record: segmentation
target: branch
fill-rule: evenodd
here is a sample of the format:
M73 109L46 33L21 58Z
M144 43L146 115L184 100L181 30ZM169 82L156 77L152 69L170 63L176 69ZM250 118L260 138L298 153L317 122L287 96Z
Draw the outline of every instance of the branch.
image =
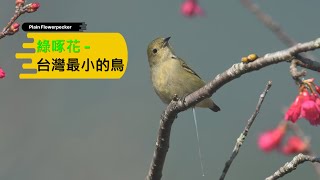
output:
M287 162L284 166L280 167L274 174L266 178L265 180L275 180L280 178L296 169L298 165L299 165L307 161L320 163L320 158L302 154L301 153L297 155L296 155L291 162Z
M306 73L306 70L298 71L297 66L297 65L299 62L299 60L295 59L291 61L290 70L290 72L292 77L298 85L302 84L302 82L300 78L306 75L307 71Z
M173 101L167 106L166 110L162 113L160 123L156 145L152 160L146 180L160 180L162 176L162 171L164 164L166 155L169 148L169 143L170 137L171 127L178 113L184 111L200 102L205 99L208 98L220 88L224 85L233 80L240 77L242 75L254 71L256 71L262 68L270 65L292 60L296 55L300 53L314 50L320 48L320 38L316 39L316 40L299 44L287 49L280 51L264 55L264 56L259 58L252 62L246 64L242 63L238 63L233 65L233 66L222 73L217 75L214 79L203 87L196 91L185 97L184 101ZM309 69L315 69L320 70L320 63L310 60L310 64Z
M271 87L272 83L273 82L269 81L265 89L262 94L261 94L257 105L255 111L249 119L247 124L237 140L230 158L225 164L222 174L219 179L220 180L224 180L225 177L233 161L237 155L240 149L240 148L244 142L247 135L251 126L255 120L255 119L259 112L262 104L265 98L268 91Z
M243 5L243 6L253 13L257 18L260 21L277 36L278 39L283 42L286 46L290 47L295 45L298 43L293 39L282 29L280 25L273 20L269 15L265 13L255 4L250 0L242 0L240 1ZM309 54L306 56L310 59L316 59L315 57ZM301 56L296 58L301 59L304 58Z
M310 59L304 57L300 55L296 55L296 58L300 60L296 63L297 65L302 67L305 68L315 71L320 72L319 66L320 64L318 61L314 61Z
M26 5L24 5L24 1L20 1L19 0L20 4L17 4L15 8L15 12L13 16L7 24L0 33L0 39L4 38L7 35L12 35L17 31L12 31L10 27L13 25L13 24L22 14L27 13L31 13L36 11L40 6L40 4L38 3L30 3ZM18 2L17 0L16 3Z
M292 46L296 44L298 43L288 35L287 34L287 33L283 31L279 24L278 24L268 15L261 11L261 9L255 4L249 0L241 0L240 2L242 3L244 7L245 7L255 15L259 21L260 21L276 35L282 42L288 46Z

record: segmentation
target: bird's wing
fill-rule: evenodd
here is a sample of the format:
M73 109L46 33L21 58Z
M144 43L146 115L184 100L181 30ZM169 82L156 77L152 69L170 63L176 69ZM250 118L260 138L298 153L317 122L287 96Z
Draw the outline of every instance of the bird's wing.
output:
M198 76L200 80L201 79L199 75L188 66L185 61L184 61L180 58L177 57L176 59L180 61L182 67L188 72L197 76L197 78Z

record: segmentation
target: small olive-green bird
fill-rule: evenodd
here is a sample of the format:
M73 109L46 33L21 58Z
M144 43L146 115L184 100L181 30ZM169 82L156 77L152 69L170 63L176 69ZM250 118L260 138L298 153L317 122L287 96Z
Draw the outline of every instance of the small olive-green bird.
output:
M180 58L176 56L169 42L170 37L164 38L159 37L151 42L148 46L147 51L148 59L151 70L151 77L154 89L157 94L164 103L169 104L174 97L183 98L204 86L205 82ZM215 112L220 111L220 108L209 98L207 98L197 104L196 107L208 108Z

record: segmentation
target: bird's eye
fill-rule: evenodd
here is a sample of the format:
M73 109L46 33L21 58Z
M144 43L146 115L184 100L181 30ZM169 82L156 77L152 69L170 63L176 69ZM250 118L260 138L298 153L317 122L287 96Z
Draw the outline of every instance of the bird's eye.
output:
M153 52L154 54L157 53L157 49L153 49Z

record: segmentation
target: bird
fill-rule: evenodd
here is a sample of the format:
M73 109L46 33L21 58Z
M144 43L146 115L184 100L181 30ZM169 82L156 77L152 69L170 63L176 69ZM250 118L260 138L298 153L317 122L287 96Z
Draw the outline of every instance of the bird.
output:
M190 68L184 60L175 55L174 51L172 47L169 42L170 37L165 38L159 37L150 42L147 48L147 53L153 87L156 93L162 101L163 103L168 104L176 97L183 98L204 86L206 84L195 71ZM221 110L219 106L214 103L212 99L208 98L203 100L195 105L197 107L204 108L208 108L215 112L217 112Z
M206 84L195 71L190 68L184 60L176 56L174 51L172 47L169 42L170 37L165 38L159 37L150 42L147 48L147 53L153 87L156 93L162 101L163 103L168 104L174 99L177 98L184 99L188 95L201 88ZM214 103L212 99L208 98L203 100L195 105L196 107L207 108L211 109L212 111L217 112L221 110L219 106ZM202 174L202 176L205 176L204 172L204 168L202 160L202 155L200 145L200 140L199 135L196 115L195 111L195 107L192 107L198 145L198 154L200 159Z

